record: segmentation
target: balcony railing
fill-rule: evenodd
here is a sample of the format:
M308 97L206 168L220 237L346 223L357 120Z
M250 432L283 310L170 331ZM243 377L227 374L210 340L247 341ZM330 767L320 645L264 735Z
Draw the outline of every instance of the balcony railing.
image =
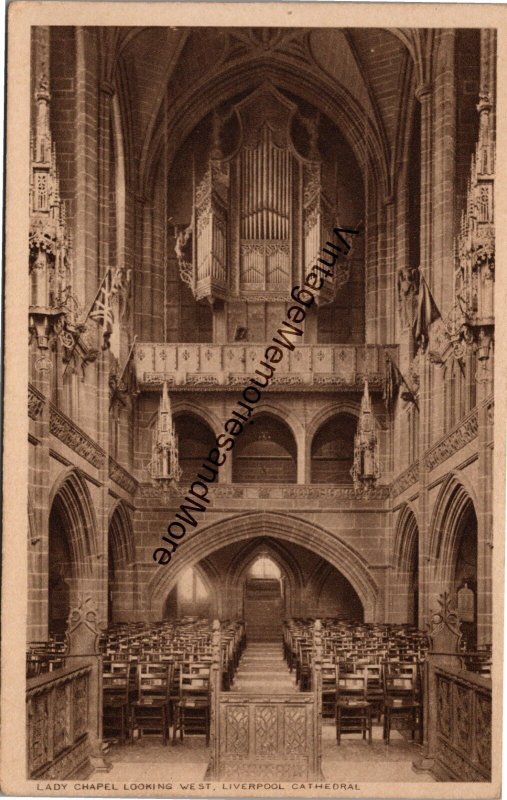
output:
M137 380L141 388L159 387L165 380L173 389L237 390L254 374L264 356L267 344L172 344L138 343L135 348L134 358ZM293 351L285 350L283 359L276 365L270 388L280 391L291 390L353 390L362 389L364 377L368 378L370 389L382 388L386 352L397 362L398 346L315 344L311 345L296 345Z

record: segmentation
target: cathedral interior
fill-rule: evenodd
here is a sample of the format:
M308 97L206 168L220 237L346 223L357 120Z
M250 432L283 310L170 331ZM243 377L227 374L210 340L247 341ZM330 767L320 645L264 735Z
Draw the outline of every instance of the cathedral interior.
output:
M161 780L220 778L296 780L344 775L388 781L490 781L492 652L495 75L494 29L51 27L32 28L30 187L30 304L27 685L27 776L89 776L99 763L127 779L157 774ZM250 419L247 410L212 481L200 484L200 506L181 539L168 528L220 437L294 301L290 296L320 258L331 276L304 309L302 332L277 366ZM336 231L346 231L344 252L322 254ZM165 564L154 555L164 536L171 558ZM396 700L394 674L405 690ZM356 700L347 702L351 674Z

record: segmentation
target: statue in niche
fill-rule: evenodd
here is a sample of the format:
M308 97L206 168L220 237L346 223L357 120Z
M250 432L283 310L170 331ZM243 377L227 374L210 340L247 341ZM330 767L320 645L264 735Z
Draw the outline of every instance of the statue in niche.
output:
M397 286L399 305L399 311L402 328L406 328L411 326L414 318L415 302L419 287L420 276L418 268L403 267L398 270L397 279Z
M191 285L192 277L192 224L178 230L178 226L175 226L174 239L175 237L175 251L182 280L188 285Z

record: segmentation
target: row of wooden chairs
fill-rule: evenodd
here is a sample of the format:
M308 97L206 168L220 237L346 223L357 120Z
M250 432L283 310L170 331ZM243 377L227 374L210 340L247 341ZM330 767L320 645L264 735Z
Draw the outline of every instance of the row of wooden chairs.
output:
M179 731L182 740L185 733L202 734L209 743L210 705L209 678L209 665L193 663L186 665L179 673L177 693L175 692L174 663L154 662L142 662L135 665L130 662L113 661L106 665L103 674L103 726L105 738L118 737L122 744L134 737L134 730L140 735L157 733L161 735L163 744L167 744L170 726L173 727L173 744Z
M26 677L31 678L63 668L66 664L66 648L65 637L60 634L51 634L47 641L33 641L29 645L26 657Z
M103 638L102 647L104 654L103 687L104 731L106 737L117 737L123 742L137 735L160 733L164 744L168 742L169 730L172 726L174 744L179 733L181 739L187 734L201 733L209 740L210 712L210 691L209 678L212 659L211 642L211 627L208 620L187 619L171 623L166 622L144 626L123 624L114 628ZM221 626L221 686L225 691L231 687L246 639L243 622L224 622Z
M414 739L416 732L422 738L422 688L421 677L418 665L387 663L383 665L370 665L357 672L342 670L340 664L322 669L322 715L335 717L337 743L341 744L341 734L346 733L360 733L372 743L372 717L383 718L383 740L390 745L391 732L394 724L398 727L402 726L410 731Z

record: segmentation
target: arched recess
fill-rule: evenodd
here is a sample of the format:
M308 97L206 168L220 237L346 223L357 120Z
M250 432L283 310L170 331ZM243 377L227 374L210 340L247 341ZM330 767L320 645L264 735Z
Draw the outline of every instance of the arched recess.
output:
M215 446L215 435L212 429L204 419L196 414L184 412L174 412L174 422L178 443L179 463L182 470L181 481L187 483L195 480L197 473L201 470L202 464L210 450Z
M379 595L379 588L362 556L353 548L325 528L285 514L270 512L249 512L212 523L201 528L174 552L170 568L159 565L146 588L146 607L154 620L160 618L166 596L176 581L181 570L196 563L218 549L231 543L268 536L281 541L298 544L314 552L331 563L344 575L354 588L363 604L365 621L374 621Z
M405 504L400 511L397 520L394 547L394 559L395 579L393 595L392 621L411 624L417 626L419 614L419 532L416 517L409 505Z
M311 442L311 483L352 483L351 469L354 461L354 439L357 427L357 417L347 413L338 413L329 418L318 428Z
M266 555L276 563L284 579L284 612L287 617L296 616L301 613L301 601L304 589L304 580L302 571L298 563L284 542L269 537L259 537L245 543L241 550L230 563L225 579L224 593L228 604L235 609L236 615L241 616L241 606L243 601L244 587L244 582L249 569L253 563L259 556Z
M233 456L233 482L244 483L297 483L297 446L296 441L288 425L280 419L276 419L270 414L261 412L255 416L254 424L245 426L242 434L235 446Z
M311 462L312 446L316 433L330 420L335 416L344 414L353 417L357 420L359 416L360 407L359 403L344 399L332 402L319 409L311 419L306 427L305 436L305 483L311 483ZM376 427L378 427L378 422L376 421Z
M69 612L77 604L79 596L93 594L93 561L97 556L97 526L90 495L85 482L76 468L65 470L56 482L50 496L50 505L48 539L48 628L50 633L65 633Z
M443 588L450 590L452 581L460 531L459 524L469 503L476 507L475 493L473 487L460 473L452 472L443 483L434 508L430 529L430 558L434 566L434 579Z
M360 621L364 621L364 610L360 599L350 582L329 562L321 560L311 575L308 582L309 606L307 612L310 616L341 618Z
M163 606L162 618L172 620L186 616L206 617L210 618L216 616L217 610L217 589L218 583L213 574L213 570L204 561L181 572L177 582L168 593Z
M108 532L108 622L127 621L131 619L136 607L137 578L136 574L135 543L132 523L129 511L122 501L118 501L111 511Z
M469 487L465 487L454 472L447 479L441 489L435 507L431 529L431 554L435 564L435 593L448 590L456 604L462 623L462 628L468 647L473 648L477 642L478 547L476 506Z

